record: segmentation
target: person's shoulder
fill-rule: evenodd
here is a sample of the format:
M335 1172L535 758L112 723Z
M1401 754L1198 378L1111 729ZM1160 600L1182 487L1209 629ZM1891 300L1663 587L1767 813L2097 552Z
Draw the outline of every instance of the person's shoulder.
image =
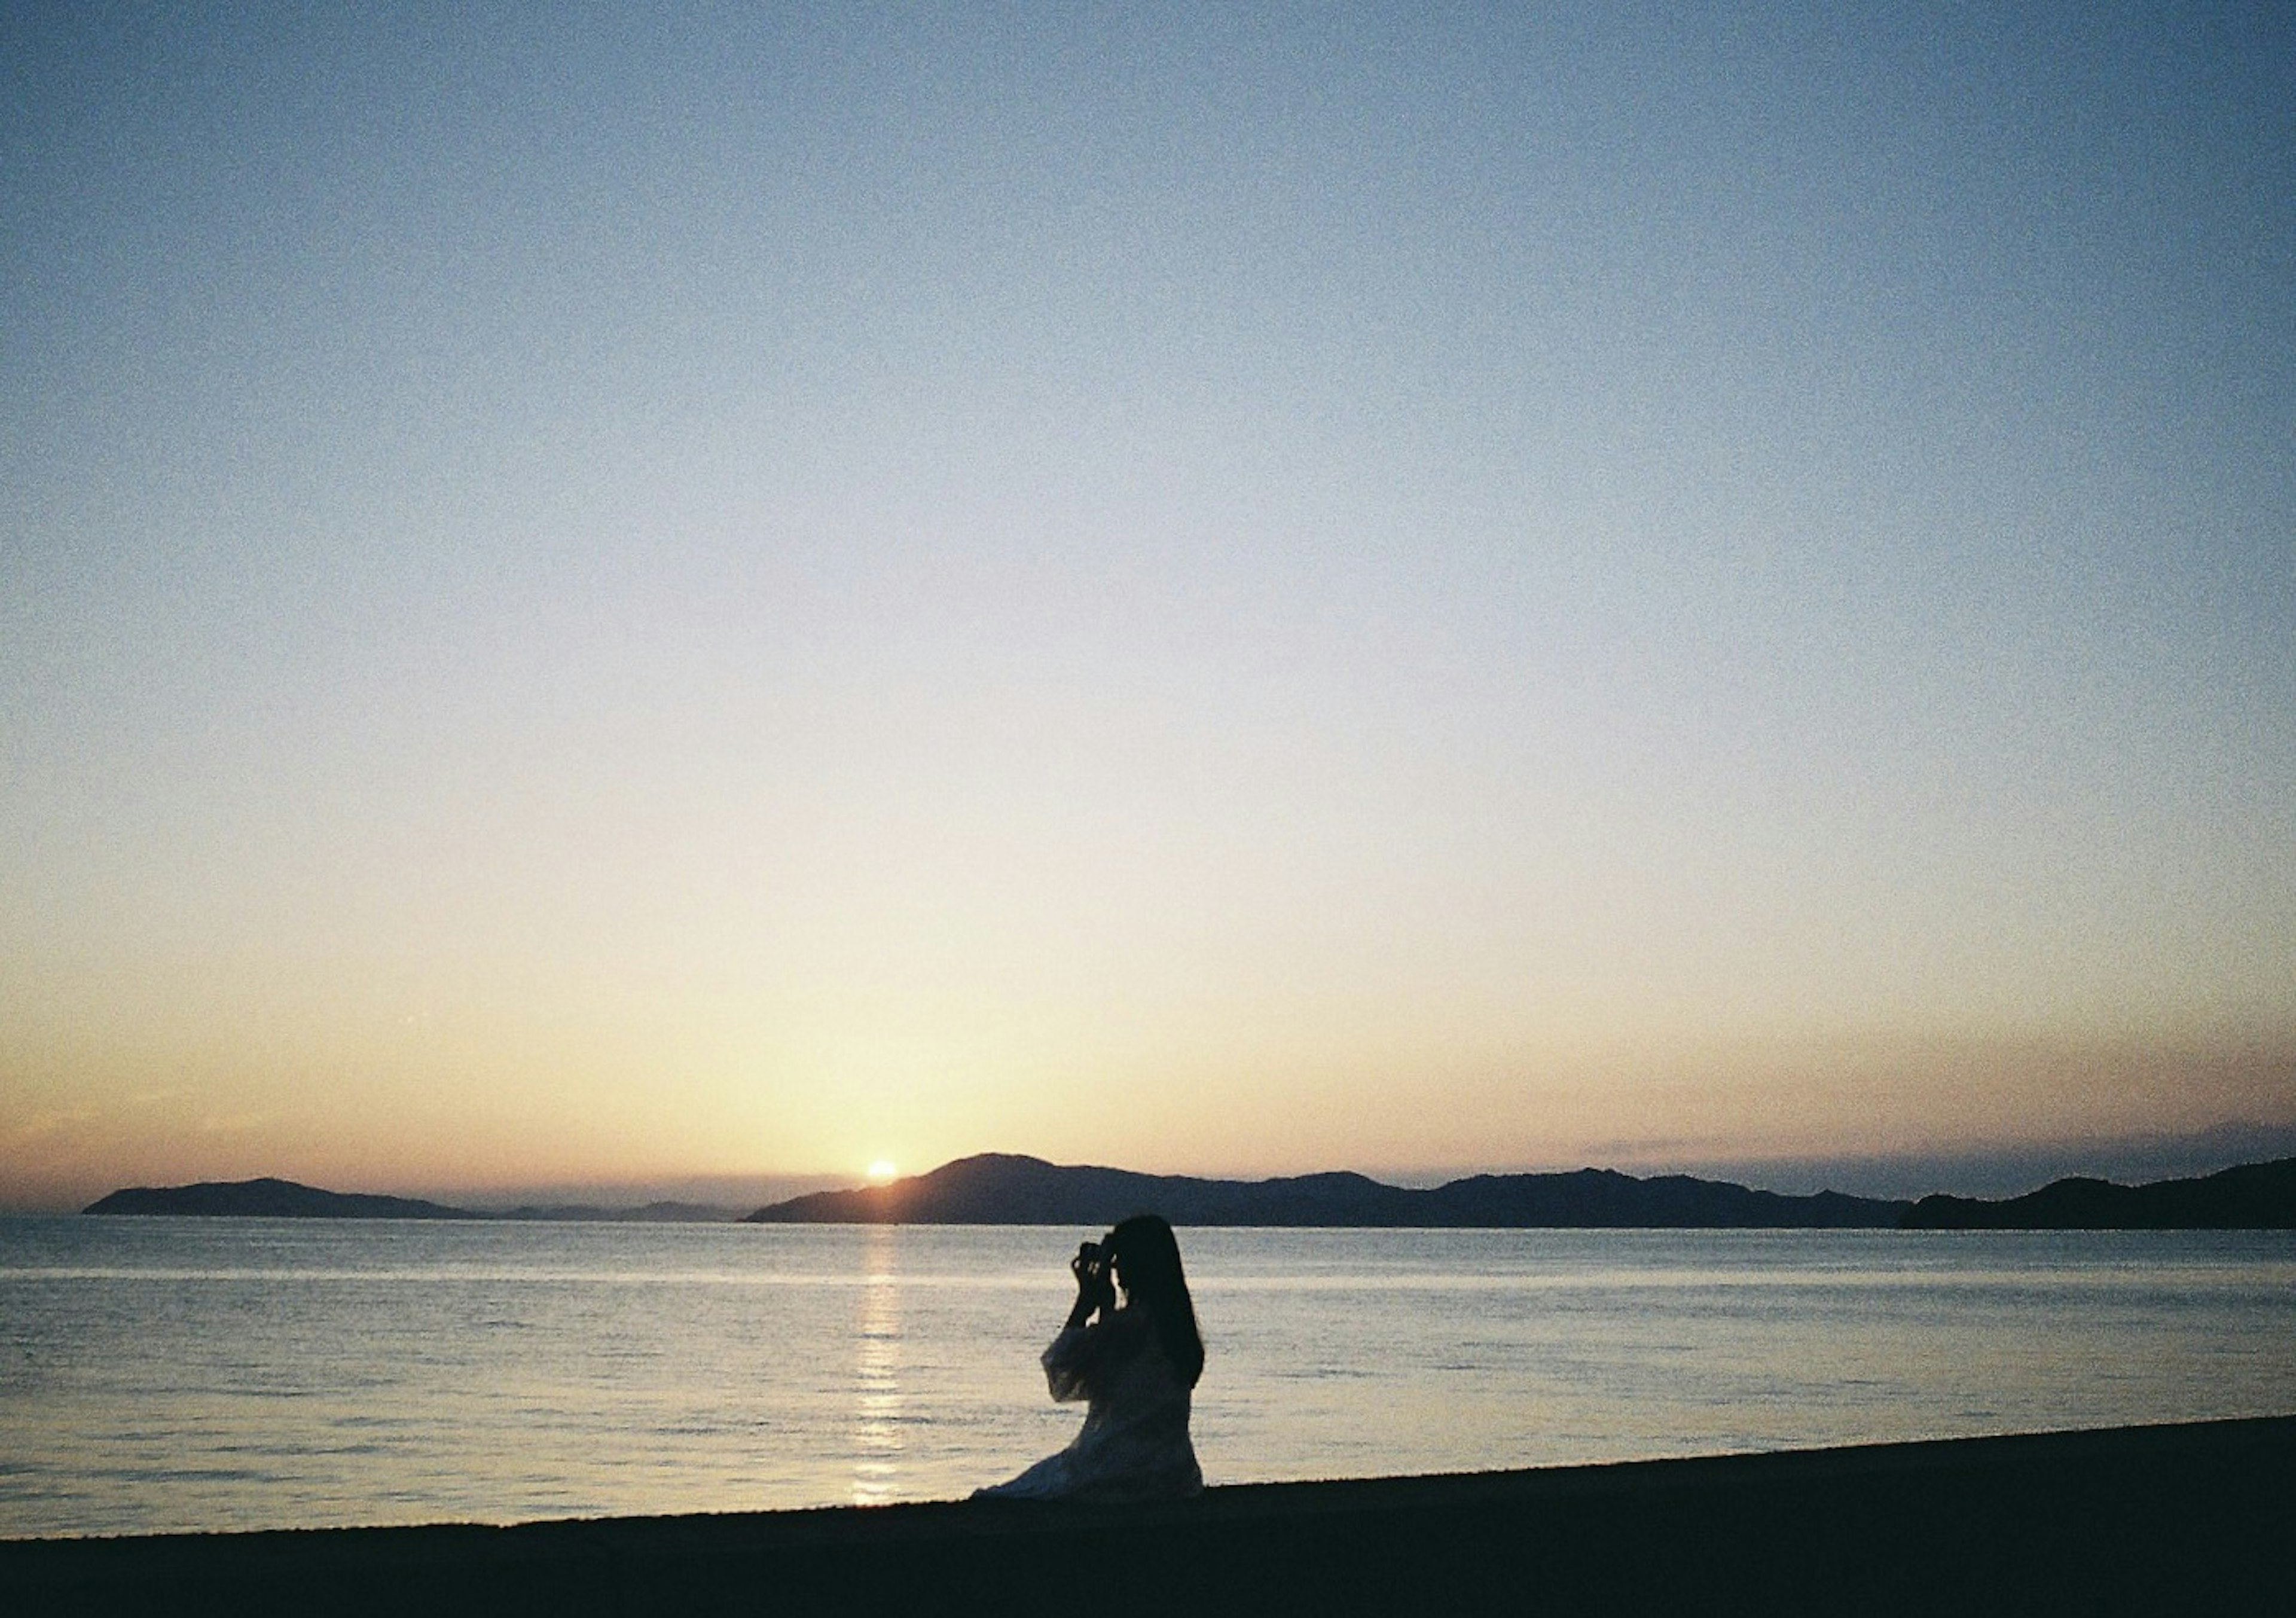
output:
M1111 1357L1127 1358L1156 1342L1153 1324L1144 1310L1121 1309L1083 1329L1094 1356L1104 1360Z

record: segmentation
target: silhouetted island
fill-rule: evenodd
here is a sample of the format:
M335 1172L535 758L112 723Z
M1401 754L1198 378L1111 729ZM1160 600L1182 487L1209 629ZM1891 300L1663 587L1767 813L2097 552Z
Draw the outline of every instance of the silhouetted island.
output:
M2019 1197L1993 1201L1936 1195L1923 1197L1905 1212L1900 1227L1915 1229L2296 1229L2296 1158L2231 1168L2210 1175L2128 1187L2090 1178L2067 1178Z
M626 1222L666 1223L733 1222L739 1217L736 1208L664 1199L629 1208L586 1204L525 1204L505 1209L466 1209L416 1199L387 1195L339 1193L273 1177L238 1182L208 1182L175 1187L141 1187L115 1191L82 1211L86 1214L364 1219L493 1220L556 1222Z
M175 1187L141 1187L116 1190L82 1211L87 1214L377 1219L464 1220L486 1217L472 1211L421 1200L386 1195L338 1193L272 1177L237 1182L206 1182Z
M858 1189L817 1193L759 1208L745 1222L1103 1225L1149 1208L1180 1225L1357 1228L1885 1228L1896 1226L1910 1204L1824 1192L1812 1195L1786 1195L1680 1175L1640 1179L1612 1170L1474 1176L1431 1189L1401 1188L1346 1171L1247 1182L1144 1174L1102 1167L1057 1165L1029 1156L989 1154L958 1160L923 1175Z
M636 1206L611 1206L594 1204L522 1204L506 1209L480 1211L479 1218L551 1222L718 1223L736 1222L740 1216L737 1207L671 1200L659 1200Z

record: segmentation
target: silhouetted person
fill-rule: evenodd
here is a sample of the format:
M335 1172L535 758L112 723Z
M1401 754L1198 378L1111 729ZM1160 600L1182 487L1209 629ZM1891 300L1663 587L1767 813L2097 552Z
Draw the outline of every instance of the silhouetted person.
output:
M1098 1244L1086 1242L1070 1265L1078 1290L1066 1325L1041 1357L1051 1394L1057 1402L1089 1401L1085 1424L1069 1448L1037 1463L1008 1482L977 1491L976 1498L1071 1499L1132 1501L1192 1495L1201 1491L1201 1475L1189 1436L1191 1392L1201 1374L1204 1355L1176 1239L1167 1220L1152 1213L1125 1220Z

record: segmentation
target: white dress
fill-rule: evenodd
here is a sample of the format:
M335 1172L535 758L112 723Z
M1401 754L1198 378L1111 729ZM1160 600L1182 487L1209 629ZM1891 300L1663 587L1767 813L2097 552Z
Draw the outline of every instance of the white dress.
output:
M1058 1402L1089 1401L1085 1424L1067 1449L1044 1459L1007 1482L976 1491L976 1498L1050 1499L1128 1501L1185 1497L1201 1491L1201 1474L1189 1436L1191 1389L1167 1356L1150 1320L1121 1310L1103 1324L1062 1330L1041 1358L1052 1397Z

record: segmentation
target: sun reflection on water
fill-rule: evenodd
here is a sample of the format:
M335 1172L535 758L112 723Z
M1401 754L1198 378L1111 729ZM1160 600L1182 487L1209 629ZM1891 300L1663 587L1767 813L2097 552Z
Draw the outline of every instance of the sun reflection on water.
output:
M897 1481L904 1440L901 1419L899 1297L893 1255L894 1232L881 1226L871 1231L858 1315L851 1450L855 1462L850 1498L855 1505L886 1504L897 1498Z

